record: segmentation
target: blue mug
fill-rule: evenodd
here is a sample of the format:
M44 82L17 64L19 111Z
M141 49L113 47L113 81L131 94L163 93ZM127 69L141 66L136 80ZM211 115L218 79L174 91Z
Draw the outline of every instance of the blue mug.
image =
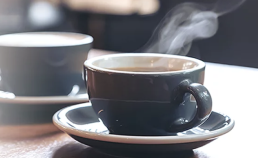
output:
M59 96L68 95L75 88L85 88L83 78L83 62L87 59L88 53L91 48L93 40L91 36L82 34L65 32L28 32L24 33L19 33L3 35L0 36L0 75L1 77L0 90L10 92L17 96Z
M126 53L124 54L119 54L105 55L87 60L84 64L85 69L84 73L87 78L87 89L90 101L95 112L112 134L149 136L170 135L171 133L180 132L199 126L208 118L212 110L212 99L208 90L202 85L204 81L205 63L199 60L193 58L180 56L162 54L146 53Z

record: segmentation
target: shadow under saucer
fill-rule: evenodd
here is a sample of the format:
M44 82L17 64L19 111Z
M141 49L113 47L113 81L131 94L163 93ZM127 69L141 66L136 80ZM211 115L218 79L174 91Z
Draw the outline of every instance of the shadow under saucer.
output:
M106 151L105 153L91 147L76 143L71 143L63 146L55 151L52 158L117 158L121 157L127 158L125 157L140 158L193 158L194 154L193 150L190 150L178 152L160 153L144 153L144 154L140 152L141 153L134 152L126 153L119 155L117 151L116 154L108 154Z

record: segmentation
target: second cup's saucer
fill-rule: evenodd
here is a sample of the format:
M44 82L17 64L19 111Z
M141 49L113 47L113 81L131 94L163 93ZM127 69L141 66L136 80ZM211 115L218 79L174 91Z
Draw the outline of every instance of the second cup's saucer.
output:
M39 124L52 123L52 116L59 110L65 107L76 104L88 102L88 96L85 91L79 92L73 95L67 96L36 96L38 97L32 96L15 96L14 94L2 91L0 91L0 125L18 125Z
M7 92L3 91L0 91L0 103L4 103L19 104L52 104L67 103L71 103L75 104L78 103L82 103L88 101L88 96L85 91L79 92L73 95L61 96L16 96L12 93Z
M126 156L130 155L134 153L151 153L149 152L158 153L175 152L180 151L191 150L205 145L216 139L220 136L225 134L232 130L234 126L234 121L229 117L213 111L207 121L200 126L189 130L188 131L171 134L171 136L131 136L110 134L106 127L101 123L93 111L90 103L85 103L72 106L65 108L57 112L53 117L53 121L56 126L60 129L68 134L73 138L78 141L91 147L95 148L100 151L108 154L122 156Z

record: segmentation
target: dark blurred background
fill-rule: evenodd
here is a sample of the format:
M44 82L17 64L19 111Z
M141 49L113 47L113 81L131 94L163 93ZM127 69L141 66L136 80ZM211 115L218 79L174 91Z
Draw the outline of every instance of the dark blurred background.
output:
M108 50L124 52L132 52L138 50L147 42L155 28L169 10L178 4L187 1L181 0L0 0L0 34L33 31L68 31L88 34L94 36L94 48ZM235 11L219 18L219 29L216 35L211 38L195 41L188 55L205 61L226 64L254 67L258 68L258 12L257 8L258 4L258 0L247 0L242 6ZM213 2L216 0L188 0L191 2Z

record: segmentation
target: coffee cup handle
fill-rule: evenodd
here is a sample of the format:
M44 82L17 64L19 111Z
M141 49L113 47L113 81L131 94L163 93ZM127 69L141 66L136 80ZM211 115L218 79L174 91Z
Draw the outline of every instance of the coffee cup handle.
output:
M191 93L194 97L197 103L197 109L196 113L194 117L191 121L187 122L188 121L182 120L180 121L185 121L184 123L179 121L177 124L171 124L169 130L170 128L170 132L180 131L184 131L192 128L197 126L201 124L207 120L212 110L212 99L210 94L206 87L198 83L191 83L191 81L189 80L183 80L179 85L177 91L176 89L177 95L178 96L174 98L174 101L180 103L178 104L182 103L183 99L185 93Z

